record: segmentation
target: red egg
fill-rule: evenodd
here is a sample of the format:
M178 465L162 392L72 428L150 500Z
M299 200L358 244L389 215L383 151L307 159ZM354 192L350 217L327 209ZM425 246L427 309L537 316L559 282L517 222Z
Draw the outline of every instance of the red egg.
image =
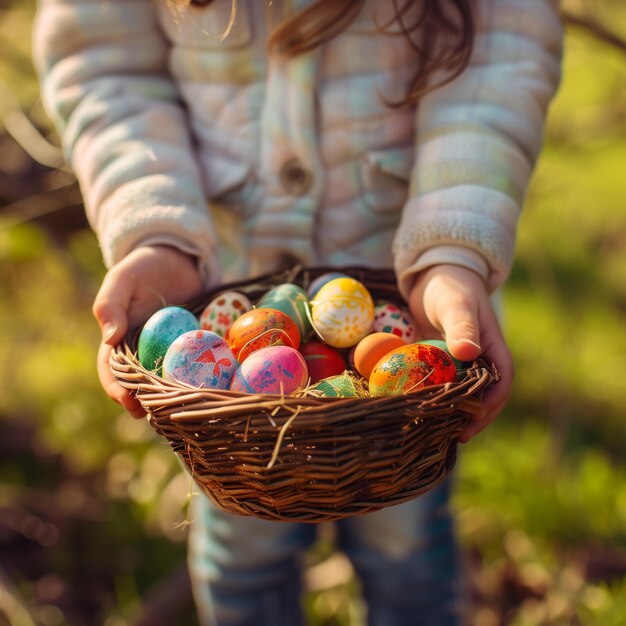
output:
M368 335L361 340L355 348L353 359L356 370L365 378L369 378L371 371L380 359L393 350L407 344L405 340L395 334L388 332L376 332Z
M300 334L295 321L282 311L270 308L257 308L246 312L234 321L228 332L227 340L237 359L241 363L253 352L261 348L279 345L284 345L298 350L300 343Z
M344 358L340 352L328 345L318 341L311 341L300 346L300 351L304 357L308 368L311 384L315 383L322 379L341 374L345 371L347 366Z
M369 390L372 396L386 396L399 395L412 392L425 387L456 381L456 368L449 354L438 347L426 344L412 343L395 349L383 357L374 367L369 378Z

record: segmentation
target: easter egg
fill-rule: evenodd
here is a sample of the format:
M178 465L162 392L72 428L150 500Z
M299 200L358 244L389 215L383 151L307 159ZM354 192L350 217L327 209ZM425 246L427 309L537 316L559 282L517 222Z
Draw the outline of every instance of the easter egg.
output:
M294 320L300 333L301 341L303 341L310 337L313 331L310 319L309 304L309 299L304 289L293 283L284 283L271 289L261 298L257 304L257 308L271 308L279 310L285 313Z
M337 271L333 272L327 272L319 276L311 282L307 290L308 297L311 299L317 294L320 288L332 280L339 278L344 278L349 277L345 274Z
M411 343L393 350L376 363L369 377L369 391L372 396L389 396L405 394L429 386L456 381L456 368L449 354L445 351L435 346L417 343Z
M227 340L237 359L242 363L256 350L269 346L284 345L297 349L300 345L300 335L296 323L285 313L276 309L268 308L255 308L245 313L234 322L229 331Z
M386 332L375 332L365 336L355 347L353 358L355 369L365 378L369 378L371 371L379 360L394 349L408 344L404 339L392 333Z
M304 357L308 370L311 384L325 378L343 373L346 369L346 361L340 352L334 348L318 341L311 341L304 344L300 347L300 352Z
M320 288L315 298L311 301L313 326L316 332L324 342L335 348L347 348L355 345L366 335L371 331L374 317L374 303L368 290L361 282L351 278L335 278Z
M472 362L468 361L462 361L452 356L448 347L444 340L436 339L429 339L427 340L420 340L419 344L420 343L431 345L438 347L446 351L451 357L454 364L457 369L457 371L466 369L471 366Z
M252 306L248 297L241 293L233 291L228 291L219 294L208 303L202 312L199 318L200 328L214 332L222 337L226 337L231 325L244 313L251 310Z
M215 332L203 330L197 330L185 333L174 340L166 352L163 362L163 378L170 380L174 380L192 385L196 387L212 389L228 389L234 373L238 366L236 359L226 341Z
M358 397L358 392L353 379L347 373L338 375L323 379L311 388L321 393L322 395L328 397Z
M408 343L415 341L416 337L416 329L415 324L408 310L393 303L384 301L377 301L375 305L373 327L373 332L385 332L394 334L402 338Z
M308 379L307 367L304 358L299 351L289 346L271 346L256 350L248 356L235 372L231 384L230 390L244 393L289 395L298 389L305 387Z
M195 315L183 307L175 306L167 306L156 311L145 323L140 333L138 341L137 357L144 368L151 370L160 370L163 358L172 342L179 336L186 332L199 329L199 322Z

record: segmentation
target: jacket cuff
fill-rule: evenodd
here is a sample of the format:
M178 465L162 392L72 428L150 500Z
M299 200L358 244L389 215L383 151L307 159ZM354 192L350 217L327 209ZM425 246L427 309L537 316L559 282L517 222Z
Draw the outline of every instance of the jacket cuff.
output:
M448 264L461 266L474 271L482 277L485 283L489 283L489 267L485 258L479 253L469 248L458 245L440 245L428 249L420 255L414 263L399 272L397 277L399 291L406 301L414 284L416 275L425 269L435 265Z

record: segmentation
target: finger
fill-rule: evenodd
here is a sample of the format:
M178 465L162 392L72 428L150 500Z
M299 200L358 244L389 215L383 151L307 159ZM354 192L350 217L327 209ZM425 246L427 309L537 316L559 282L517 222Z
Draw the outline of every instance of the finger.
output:
M458 438L460 443L466 443L496 420L507 402L503 402L503 403L490 412L483 410L476 416L473 421L469 423Z
M127 314L133 294L134 287L131 281L120 277L115 272L108 272L96 296L92 309L93 314L100 326L103 340L106 344L114 346L120 343L128 330L128 323Z
M475 436L494 421L499 415L507 404L510 395L514 374L514 367L512 357L498 329L493 340L489 345L484 357L492 361L496 366L499 378L483 398L481 410L459 436L460 443L465 443Z
M466 443L492 423L500 414L506 404L506 400L500 404L500 405L490 412L483 411L478 415L476 420L467 425L458 438L459 443Z
M108 396L113 400L119 404L135 418L141 418L145 416L145 412L138 400L131 395L128 390L121 386L112 372L109 361L110 355L112 350L111 346L103 342L100 346L97 358L97 370L101 385Z
M477 422L473 422L466 427L461 433L458 438L459 443L463 443L463 444L468 442L479 433L495 420L495 415L492 419L483 419Z
M452 356L461 361L471 361L477 358L481 354L478 304L475 298L457 296L439 299L435 311L436 320L441 328L443 336Z
M498 375L498 380L487 392L483 400L483 409L487 416L499 413L507 402L511 391L514 375L514 365L511 353L503 337L495 316L494 314L489 326L491 332L485 338L486 349L484 353L484 358L494 364Z

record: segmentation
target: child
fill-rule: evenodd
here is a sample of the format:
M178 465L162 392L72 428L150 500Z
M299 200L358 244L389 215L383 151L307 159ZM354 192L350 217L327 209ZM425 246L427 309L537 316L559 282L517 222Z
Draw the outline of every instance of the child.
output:
M455 357L466 361L482 354L496 363L503 378L485 400L483 413L461 436L467 441L494 419L507 400L514 368L489 297L506 280L512 261L516 223L531 172L540 149L546 110L559 81L562 32L556 0L429 0L398 2L379 0L40 0L35 32L35 61L41 77L44 102L62 137L66 153L80 182L90 223L97 234L108 271L93 307L103 335L98 368L105 391L137 417L143 412L115 381L108 367L108 354L130 325L142 322L163 303L184 303L201 290L223 281L299 264L392 266L423 337L444 336ZM460 623L458 574L446 484L411 502L337 524L338 542L358 571L371 625L446 625ZM314 538L315 527L227 515L200 498L190 540L190 567L201 624L299 625L299 559Z

